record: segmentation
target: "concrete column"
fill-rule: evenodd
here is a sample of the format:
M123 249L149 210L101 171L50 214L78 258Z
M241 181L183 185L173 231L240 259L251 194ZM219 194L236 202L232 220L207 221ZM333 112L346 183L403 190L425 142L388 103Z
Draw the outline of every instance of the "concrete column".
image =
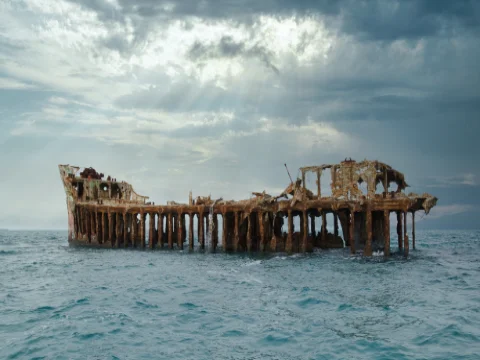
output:
M252 215L250 212L247 217L248 221L247 234L247 250L249 253L252 249L252 232L253 228L251 223L252 221Z
M288 210L288 232L286 244L285 249L287 253L292 253L293 247L293 220L292 211L290 210Z
M389 210L384 210L384 234L385 238L384 251L384 256L389 258L390 254L390 214Z
M228 230L227 217L225 212L223 212L222 215L222 245L223 251L226 251L227 249L227 234Z
M90 212L87 208L85 216L86 218L86 229L88 241L91 242L91 229L90 218L91 220L90 213Z
M100 233L101 226L101 222L99 218L99 214L96 210L95 212L95 218L96 234L97 242L101 243L101 231Z
M169 249L173 249L173 220L172 213L169 212L167 218L167 231L168 247Z
M96 229L95 225L96 221L95 217L95 213L94 211L90 211L90 215L91 237L93 240L93 236L97 234L96 233L95 229Z
M303 231L302 248L302 252L307 252L308 244L308 216L306 211L304 209L303 214Z
M110 211L107 213L108 229L108 240L112 246L113 242L113 229L112 212L111 214Z
M102 238L102 243L105 243L107 239L106 225L106 219L105 214L102 210L101 212L101 222L102 232L101 240Z
M372 256L372 213L370 209L369 208L366 212L366 228L367 236L365 248L364 253L365 256Z
M403 230L404 238L404 256L407 257L408 257L409 253L409 240L407 230L407 211L405 211L403 212L403 216L404 232Z
M311 214L310 215L310 231L312 235L312 236L315 240L316 234L315 215L314 213L313 213Z
M235 252L239 251L238 250L239 244L239 218L240 214L238 212L234 212L234 227L235 225L234 232L234 236L233 247Z
M188 232L189 248L191 250L193 250L194 246L194 220L193 216L195 216L191 213L189 213L189 234Z
M179 213L177 217L177 245L179 249L183 250L184 233L183 232L184 229L183 218L184 220L183 215L182 213Z
M123 214L123 227L124 225L123 232L123 246L125 249L128 245L128 226L129 228L128 216L129 216L127 212L125 211Z
M154 250L156 241L155 236L155 213L151 212L153 213L149 213L149 218L150 216L149 223L149 248Z
M264 213L262 212L258 212L258 220L260 235L260 246L259 250L263 252L264 250L265 252L266 244L265 238L264 219Z
M160 246L158 247L163 248L164 244L163 227L163 220L164 218L163 213L158 213L158 220L157 227L158 231L157 236L157 246Z
M403 239L402 232L403 228L402 221L402 213L399 211L396 212L397 216L397 229L398 241L398 245L399 251L402 251L403 247L403 243L402 245Z
M143 250L145 247L146 242L145 225L145 220L146 214L143 213L143 209L140 213L140 246Z
M270 251L274 251L275 252L277 248L277 240L275 230L275 224L278 214L274 213L272 213L273 219L272 217L271 230L272 228L271 235L272 235L270 240L269 249ZM269 223L270 225L270 222Z
M118 249L120 246L121 238L122 226L121 219L121 215L118 211L116 214L116 223L115 240L115 244Z
M213 216L213 222L212 237L211 242L212 240L211 247L212 245L212 250L215 251L217 247L218 243L218 215L214 213L212 216Z
M350 226L349 231L350 241L350 245L351 253L354 254L356 253L355 244L354 228L355 220L355 213L352 209L352 211L350 211Z
M333 213L334 219L334 234L335 238L338 237L339 233L338 216L337 212L335 212Z
M322 243L326 244L327 230L327 225L326 212L322 210L321 212L322 216L322 236L321 234L322 239Z
M203 215L205 219L205 233L208 234L210 230L209 227L210 229L209 213L205 214L203 214Z
M132 213L131 216L131 242L132 248L136 247L137 245L137 213Z
M200 244L200 248L203 249L205 249L205 242L204 223L204 217L203 212L201 212L197 215L198 217L198 240Z

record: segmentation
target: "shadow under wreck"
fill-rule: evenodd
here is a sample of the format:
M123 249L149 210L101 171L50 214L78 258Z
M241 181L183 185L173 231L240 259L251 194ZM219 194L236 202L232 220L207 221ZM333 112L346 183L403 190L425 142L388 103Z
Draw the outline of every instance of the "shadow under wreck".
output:
M184 245L193 251L196 241L200 248L214 251L218 248L228 252L260 251L293 253L298 252L311 252L315 248L331 248L350 247L352 254L361 251L366 256L371 256L374 251L383 251L385 256L390 256L390 214L395 212L397 221L398 249L408 257L410 243L407 233L407 213L411 213L411 227L412 245L415 249L415 212L420 211L427 213L437 203L437 198L427 193L421 195L404 192L408 186L402 173L379 161L357 161L347 159L339 164L330 164L299 168L301 177L290 183L280 195L273 196L263 192L254 192L252 198L239 201L216 199L200 196L194 199L190 193L188 205L170 201L165 205L157 205L148 201L148 197L137 194L130 184L99 173L95 169L66 165L58 165L67 198L68 220L68 240L70 244L123 248L156 248L183 249ZM307 186L307 177L314 175L316 189L310 190ZM322 194L321 184L325 177L331 186ZM333 227L327 227L327 215L333 219ZM396 190L389 191L391 182L396 184ZM317 221L320 225L316 231Z

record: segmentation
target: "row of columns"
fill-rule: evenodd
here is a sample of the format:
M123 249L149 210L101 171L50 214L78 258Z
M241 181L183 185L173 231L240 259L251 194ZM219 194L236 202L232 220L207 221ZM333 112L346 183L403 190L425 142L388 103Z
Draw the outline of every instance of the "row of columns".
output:
M141 212L126 213L91 210L85 207L77 206L75 210L74 222L76 239L82 238L91 242L95 240L100 244L109 242L113 247L125 247L129 246L146 248L146 231L145 227L147 213ZM166 243L171 250L176 242L178 250L183 248L186 239L190 250L194 248L194 216L202 219L198 222L197 233L197 238L201 248L205 248L207 236L211 236L210 241L211 250L215 250L218 244L218 219L215 213L210 226L209 213L172 213L148 213L150 217L148 235L150 248L164 247ZM239 251L244 250L276 251L277 247L278 224L275 220L276 216L268 212L232 212L223 214L222 245L225 250ZM298 251L307 252L312 250L312 245L309 241L309 234L316 238L315 219L315 213L304 210L300 215L300 231L301 237ZM407 211L397 211L397 230L399 251L403 251L406 257L409 252L409 239L407 233ZM287 225L288 229L284 251L289 252L294 252L294 235L293 210L287 210ZM364 250L366 256L372 256L372 211L365 211L366 240ZM352 254L356 252L354 235L355 223L355 211L350 211L347 218L348 222L347 233L344 233L345 241L349 243ZM390 210L384 210L384 235L385 245L384 252L385 256L390 256ZM322 220L321 239L325 241L327 234L327 220L325 211L320 211ZM412 211L412 245L415 250L415 213ZM334 236L338 237L338 214L334 211ZM240 228L246 220L246 234L240 234ZM189 214L188 235L186 231L185 214ZM253 243L254 233L254 225L258 239L255 248ZM241 236L245 238L245 244L241 244ZM310 233L308 223L308 215L310 219ZM166 219L166 229L164 229L164 219ZM158 224L155 228L155 218ZM209 229L212 224L213 228Z
M397 223L398 246L399 252L403 252L404 256L408 258L409 252L409 238L407 234L407 211L396 211ZM384 237L384 254L386 257L390 256L390 210L384 210L384 217L383 221L384 227L383 231ZM372 256L372 211L366 211L366 232L367 236L364 251L364 255L368 256ZM355 212L350 212L349 221L349 237L351 253L356 253L355 246L354 232L355 224ZM415 249L415 212L412 212L412 241L413 249Z

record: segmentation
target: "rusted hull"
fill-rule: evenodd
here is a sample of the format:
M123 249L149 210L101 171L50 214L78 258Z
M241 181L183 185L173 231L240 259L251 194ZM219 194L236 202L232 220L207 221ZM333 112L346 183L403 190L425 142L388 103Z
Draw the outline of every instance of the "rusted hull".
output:
M59 166L67 197L68 225L68 239L70 244L105 248L196 249L219 250L233 252L310 252L317 248L337 248L349 246L352 253L361 252L368 257L375 251L383 251L387 257L390 253L390 213L397 213L397 228L400 250L408 257L409 245L406 222L407 214L411 212L413 220L416 211L429 211L435 204L437 199L428 194L419 195L402 193L401 188L407 186L403 179L390 168L376 166L387 191L390 179L397 179L399 190L392 192L385 191L380 194L370 191L365 195L345 179L356 181L370 177L373 187L379 181L370 163L359 163L367 169L353 167L351 161L334 166L335 177L332 176L332 190L336 195L322 197L319 184L316 196L304 187L304 171L316 172L320 184L321 167L302 168L302 178L293 183L277 198L264 193L253 193L257 197L240 201L226 201L200 197L194 200L190 196L188 204L170 203L166 205L156 205L146 202L148 198L135 193L129 184L112 179L102 180L103 175L90 168L78 177L79 168L66 165ZM333 231L328 229L327 214L333 214ZM360 173L353 177L351 168ZM414 226L411 233L415 240ZM342 229L343 239L338 233Z

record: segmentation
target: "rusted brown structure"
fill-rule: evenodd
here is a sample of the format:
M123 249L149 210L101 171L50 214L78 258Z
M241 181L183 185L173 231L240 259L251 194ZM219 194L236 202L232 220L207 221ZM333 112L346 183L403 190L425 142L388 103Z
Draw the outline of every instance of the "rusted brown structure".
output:
M252 198L239 201L229 201L207 197L193 198L190 192L189 202L184 204L169 202L165 205L155 205L147 201L149 197L138 195L130 184L110 177L106 180L92 168L85 169L68 165L58 165L67 197L69 231L68 238L70 243L105 247L136 248L203 249L239 252L248 251L288 252L310 252L315 248L336 248L348 246L353 254L362 250L364 255L371 256L373 251L383 251L386 257L390 255L390 213L397 214L398 249L408 256L409 250L409 237L407 233L407 212L412 214L412 244L415 249L415 235L414 216L417 211L428 213L438 200L430 194L405 194L407 184L403 174L378 161L361 161L346 160L338 164L304 167L299 169L300 178L291 182L280 195L274 196L264 193L254 193ZM330 194L322 194L321 179L326 172L330 172ZM316 188L313 192L306 187L306 177L313 174L316 179ZM329 231L327 227L327 214L333 214L333 230ZM396 188L389 192L391 183L396 184ZM338 235L341 228L343 237ZM219 216L221 220L221 230L219 226Z

